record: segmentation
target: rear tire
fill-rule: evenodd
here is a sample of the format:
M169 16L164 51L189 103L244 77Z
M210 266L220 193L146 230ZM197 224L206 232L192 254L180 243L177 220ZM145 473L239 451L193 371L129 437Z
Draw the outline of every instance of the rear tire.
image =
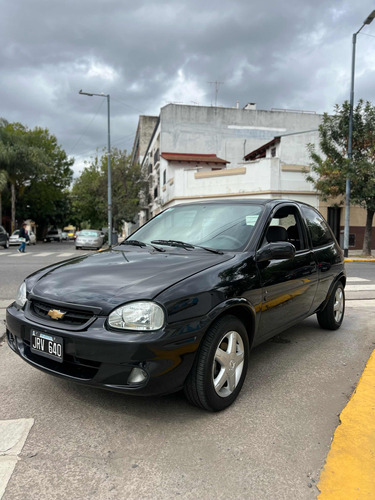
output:
M324 309L317 312L317 318L320 326L325 329L333 330L337 330L341 325L344 317L345 307L345 296L343 284L340 282L338 282L335 287Z
M202 341L195 359L194 364L185 384L184 393L190 403L209 411L220 411L230 406L235 400L240 392L247 373L249 353L249 342L246 329L241 321L235 316L229 315L221 318L213 324Z

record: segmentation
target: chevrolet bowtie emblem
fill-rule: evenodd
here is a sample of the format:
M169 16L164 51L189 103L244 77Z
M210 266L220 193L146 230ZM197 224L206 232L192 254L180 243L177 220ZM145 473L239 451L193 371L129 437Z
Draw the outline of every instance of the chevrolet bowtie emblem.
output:
M57 320L62 318L66 313L59 310L51 309L50 311L49 309L48 315L53 319Z

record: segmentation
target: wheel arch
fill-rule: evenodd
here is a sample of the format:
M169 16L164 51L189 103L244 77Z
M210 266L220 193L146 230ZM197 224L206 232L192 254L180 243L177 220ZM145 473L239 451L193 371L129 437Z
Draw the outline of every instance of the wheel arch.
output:
M341 282L345 290L346 282L346 276L344 273L340 273L332 283L329 289L326 297L322 304L319 307L316 312L324 309L328 302L331 296L333 291L338 283Z
M244 298L236 303L226 304L221 304L220 310L215 310L216 314L211 315L211 320L206 328L206 332L210 329L212 325L220 319L225 316L231 315L237 317L243 324L247 332L249 343L250 350L253 343L255 332L255 317L256 313L254 309Z

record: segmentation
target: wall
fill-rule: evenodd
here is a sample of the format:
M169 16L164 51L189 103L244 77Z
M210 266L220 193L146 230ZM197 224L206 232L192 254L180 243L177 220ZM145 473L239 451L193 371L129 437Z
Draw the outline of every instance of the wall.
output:
M322 119L321 115L309 113L255 110L179 105L169 104L161 109L161 151L165 152L217 154L220 158L230 161L229 168L234 168L243 164L243 157L247 154L279 135L292 132L317 129Z
M286 182L280 182L280 161L276 158L272 158L250 163L235 169L212 171L208 168L197 168L187 164L169 165L166 185L162 186L161 193L162 209L186 201L194 201L205 198L212 199L235 197L236 198L279 198L294 199L306 202L318 208L318 197L312 189L312 185L306 182L301 172L290 172L290 179ZM166 161L161 160L161 173L165 167Z

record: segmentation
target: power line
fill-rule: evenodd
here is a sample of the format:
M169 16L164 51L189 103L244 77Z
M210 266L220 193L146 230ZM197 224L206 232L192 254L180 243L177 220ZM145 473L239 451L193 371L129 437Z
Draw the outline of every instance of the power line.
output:
M99 105L96 113L91 120L84 131L82 133L78 140L75 143L71 149L71 154L68 156L73 156L75 148L79 143L84 135L86 134L89 128L99 113L102 106L103 106L104 102L105 101L101 101Z

